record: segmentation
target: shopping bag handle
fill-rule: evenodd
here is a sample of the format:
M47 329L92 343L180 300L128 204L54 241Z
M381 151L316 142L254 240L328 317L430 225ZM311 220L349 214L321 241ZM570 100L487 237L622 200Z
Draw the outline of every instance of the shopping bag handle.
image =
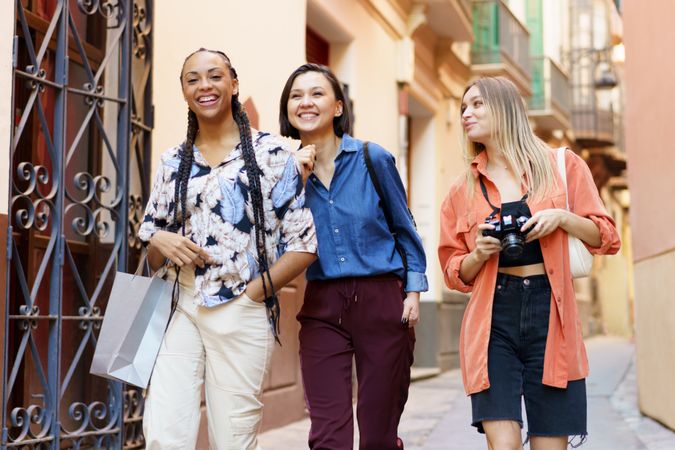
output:
M146 247L143 247L141 251L141 255L140 257L138 266L134 274L134 276L135 276L141 275L143 268L144 264L144 262L149 274L151 272L149 262L147 258L147 256L148 252Z

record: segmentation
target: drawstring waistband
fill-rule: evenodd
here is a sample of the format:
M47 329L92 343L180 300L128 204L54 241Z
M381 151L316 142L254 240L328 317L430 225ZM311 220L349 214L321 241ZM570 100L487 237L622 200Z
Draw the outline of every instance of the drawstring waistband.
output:
M354 303L358 302L358 297L356 291L357 283L356 278L350 278L343 281L342 288L345 288L347 284L351 284L351 288L348 294L344 292L344 289L342 290L343 298L343 307L340 312L338 319L338 324L342 324L342 312L349 312L352 300Z
M358 303L359 300L357 292L359 283L363 282L384 281L401 280L400 277L393 273L385 273L376 275L364 277L347 277L323 280L309 280L308 289L313 285L329 287L336 292L339 292L342 298L342 306L338 315L338 325L342 324L343 314L350 311L352 303Z

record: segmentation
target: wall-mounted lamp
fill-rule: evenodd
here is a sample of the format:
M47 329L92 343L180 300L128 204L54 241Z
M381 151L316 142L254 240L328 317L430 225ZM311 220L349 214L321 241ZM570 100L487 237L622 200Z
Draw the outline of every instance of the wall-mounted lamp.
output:
M594 85L596 89L611 89L617 86L618 84L616 75L610 65L605 65L607 66L602 67L597 75L594 80Z

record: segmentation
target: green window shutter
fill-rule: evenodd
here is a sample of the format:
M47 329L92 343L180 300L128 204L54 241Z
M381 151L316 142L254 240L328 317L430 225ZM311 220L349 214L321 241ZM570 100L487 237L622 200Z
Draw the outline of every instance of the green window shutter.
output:
M473 62L478 64L499 62L500 58L499 25L499 4L495 1L477 1L472 4L474 40L472 46Z
M542 0L527 0L527 4L526 25L530 33L531 74L532 80L532 96L530 99L530 109L541 109L545 108L545 87L544 72L543 29L543 7Z
M542 0L527 0L527 4L526 25L530 33L530 52L532 56L542 56L544 52L543 51L543 9Z

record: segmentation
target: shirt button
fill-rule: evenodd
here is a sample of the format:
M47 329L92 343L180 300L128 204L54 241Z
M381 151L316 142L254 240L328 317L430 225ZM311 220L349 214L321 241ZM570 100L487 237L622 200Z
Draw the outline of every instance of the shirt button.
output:
M333 205L332 204L335 202L333 200L329 200L329 204Z
M334 231L335 233L339 233L339 229L337 228L335 228Z
M345 260L344 256L343 258L342 256L340 259L341 262L344 262Z
M552 268L548 270L548 273L552 275L554 272L554 268L553 270Z

